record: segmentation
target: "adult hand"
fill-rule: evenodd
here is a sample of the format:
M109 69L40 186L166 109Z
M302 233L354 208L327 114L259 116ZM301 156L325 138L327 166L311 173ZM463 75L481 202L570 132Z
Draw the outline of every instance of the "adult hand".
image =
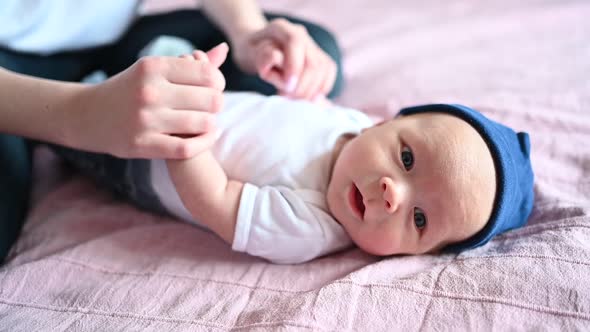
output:
M285 19L279 18L268 23L265 28L249 34L238 40L234 41L234 60L243 71L251 73L256 73L264 80L276 87L280 94L295 98L300 98L310 100L317 100L327 95L332 88L336 79L337 69L335 62L320 48L310 36L304 26L291 23Z
M71 112L74 123L70 123L71 132L66 134L71 138L80 141L70 144L82 149L100 152L107 152L119 157L130 158L147 158L182 159L191 157L209 148L215 142L214 114L222 108L225 80L218 68L225 60L228 50L227 44L223 43L207 52L211 61L196 61L173 57L143 57L126 70L99 85L87 87L77 98L78 112Z

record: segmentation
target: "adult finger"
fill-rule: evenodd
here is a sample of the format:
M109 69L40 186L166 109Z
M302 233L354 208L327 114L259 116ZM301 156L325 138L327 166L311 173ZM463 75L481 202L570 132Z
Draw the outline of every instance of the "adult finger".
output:
M279 93L284 94L286 95L285 90L285 84L282 76L280 71L275 68L271 68L269 71L259 74L260 78L265 81L272 85L276 88Z
M152 66L155 67L160 66L165 67L165 78L171 83L184 85L205 86L221 90L223 90L225 86L225 79L222 73L214 66L210 62L204 61L187 61L183 58L173 57L169 57L162 61L166 63L162 65L158 64Z
M190 135L192 136L208 132L215 128L215 116L212 114L204 112L196 112L188 110L169 110L167 111L155 112L154 116L155 120L151 128L151 129L164 134L177 134Z
M276 19L269 24L267 28L254 34L252 38L252 42L256 42L270 38L279 44L284 53L285 60L282 70L285 81L292 80L298 77L304 65L307 32L303 26L293 24L283 19Z
M327 55L323 54L319 48L318 50L319 59L317 66L319 74L318 75L318 84L316 92L313 95L312 99L315 99L321 96L327 96L331 90L335 81L336 77L336 66L334 62Z
M270 41L264 41L256 46L255 57L254 63L258 73L269 71L273 67L281 68L284 61L284 57L282 52L278 46L274 43Z
M272 43L268 42L263 45L260 45L255 60L255 66L258 74L261 78L274 86L279 90L285 90L285 83L283 78L281 69L284 59L283 53Z
M310 100L314 97L324 79L323 74L324 74L322 68L309 65L310 66L306 65L300 76L300 79L298 84L294 91L290 94L296 98L300 98Z
M206 54L209 60L214 67L219 68L225 61L227 57L229 49L229 47L227 43L223 42L210 50L206 52Z
M305 48L304 43L294 39L291 43L283 45L282 47L284 54L285 59L284 60L282 70L287 90L291 90L299 79L301 74L304 67L305 55Z
M328 95L332 89L336 80L337 74L337 67L335 63L331 58L327 57L327 60L324 65L326 69L326 73L324 81L321 86L319 90L320 94L324 96Z
M181 85L177 84L170 84L167 88L163 96L163 103L169 108L177 110L187 110L202 111L212 113L216 113L220 111L223 105L223 95L222 90L206 87Z

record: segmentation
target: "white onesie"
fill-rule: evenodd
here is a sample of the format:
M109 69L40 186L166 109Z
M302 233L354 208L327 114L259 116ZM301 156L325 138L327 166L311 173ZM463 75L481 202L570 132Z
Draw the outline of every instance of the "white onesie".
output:
M341 226L331 215L327 206L326 195L331 169L332 150L338 138L345 133L358 133L364 128L371 126L372 122L365 114L352 109L336 106L326 108L304 101L296 101L276 96L267 97L252 93L225 93L224 109L217 116L218 138L212 150L228 177L246 183L241 195L233 245L234 250L261 257L277 263L300 263L350 246L352 242ZM151 179L153 188L165 208L172 214L186 221L199 225L183 205L170 179L164 160L152 160Z

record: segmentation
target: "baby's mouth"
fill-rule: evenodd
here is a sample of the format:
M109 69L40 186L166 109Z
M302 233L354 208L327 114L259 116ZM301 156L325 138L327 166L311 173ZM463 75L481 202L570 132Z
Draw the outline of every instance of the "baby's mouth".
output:
M357 186L353 183L350 194L349 195L349 200L355 214L362 220L364 219L365 207L363 200L363 197L360 191Z

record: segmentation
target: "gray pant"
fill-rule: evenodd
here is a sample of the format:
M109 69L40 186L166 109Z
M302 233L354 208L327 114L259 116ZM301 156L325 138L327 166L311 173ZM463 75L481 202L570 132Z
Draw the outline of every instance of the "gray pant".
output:
M145 159L124 159L115 157L111 155L86 152L55 145L51 145L51 149L77 170L93 179L98 185L111 191L123 199L145 210L160 214L169 215L152 188L151 184L150 169L151 160Z

